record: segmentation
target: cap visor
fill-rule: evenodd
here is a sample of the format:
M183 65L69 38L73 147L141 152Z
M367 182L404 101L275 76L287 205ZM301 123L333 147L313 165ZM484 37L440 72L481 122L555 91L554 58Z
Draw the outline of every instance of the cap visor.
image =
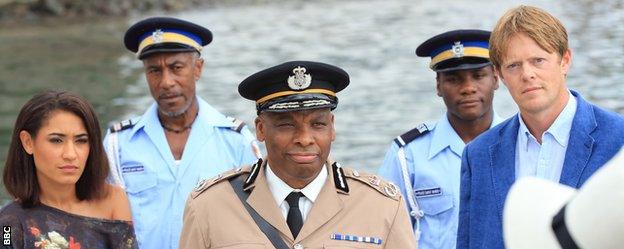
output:
M156 47L146 47L137 58L141 60L158 53L172 53L193 52L200 52L195 49L195 48L188 46L160 46Z
M462 70L477 69L485 67L491 65L491 63L490 62L486 62L484 63L476 63L478 64L469 63L461 64L453 67L449 67L441 69L434 69L435 72L446 72Z

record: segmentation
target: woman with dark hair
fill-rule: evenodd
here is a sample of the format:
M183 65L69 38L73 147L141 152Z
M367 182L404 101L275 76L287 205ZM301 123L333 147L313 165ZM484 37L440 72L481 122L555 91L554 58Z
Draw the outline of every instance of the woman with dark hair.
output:
M17 118L14 129L3 176L4 184L9 194L14 197L14 201L0 210L0 224L4 228L9 227L10 245L15 248L137 248L136 241L131 221L131 213L127 197L122 189L106 182L109 170L108 162L103 148L99 124L92 107L83 99L73 94L62 91L48 91L35 96L24 105Z

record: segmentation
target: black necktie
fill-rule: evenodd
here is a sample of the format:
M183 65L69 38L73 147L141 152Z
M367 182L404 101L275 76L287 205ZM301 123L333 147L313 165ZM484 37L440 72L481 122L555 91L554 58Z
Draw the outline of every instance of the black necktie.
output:
M299 208L299 198L305 196L300 192L291 192L285 199L289 206L289 210L287 216L287 223L292 233L294 238L296 238L303 224L302 214Z

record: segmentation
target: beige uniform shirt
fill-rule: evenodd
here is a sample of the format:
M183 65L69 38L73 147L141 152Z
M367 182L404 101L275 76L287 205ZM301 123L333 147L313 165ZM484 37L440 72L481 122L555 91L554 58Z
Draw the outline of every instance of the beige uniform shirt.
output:
M250 192L247 202L260 216L277 229L281 237L290 248L300 249L305 248L384 248L399 249L417 248L403 199L394 185L376 176L358 172L352 169L342 168L337 164L327 162L326 166L329 172L327 180L312 207L297 238L294 238L269 189L264 172L265 163L258 163L253 166L231 171L200 184L191 194L186 204L180 241L180 248L274 248L270 241L258 227L243 205L227 179L241 176L245 181L244 190ZM381 244L367 242L370 238L381 239ZM345 235L351 235L350 239L359 241L344 240Z

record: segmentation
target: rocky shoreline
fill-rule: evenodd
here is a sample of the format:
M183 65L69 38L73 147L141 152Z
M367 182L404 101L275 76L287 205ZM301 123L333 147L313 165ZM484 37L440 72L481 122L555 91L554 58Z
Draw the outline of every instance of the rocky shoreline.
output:
M268 0L161 0L108 0L104 1L100 0L0 0L0 21L10 22L31 21L37 21L52 17L77 18L127 16L134 13L144 13L152 11L156 11L175 12L200 7L222 5L247 4L253 4L263 2L268 2Z

